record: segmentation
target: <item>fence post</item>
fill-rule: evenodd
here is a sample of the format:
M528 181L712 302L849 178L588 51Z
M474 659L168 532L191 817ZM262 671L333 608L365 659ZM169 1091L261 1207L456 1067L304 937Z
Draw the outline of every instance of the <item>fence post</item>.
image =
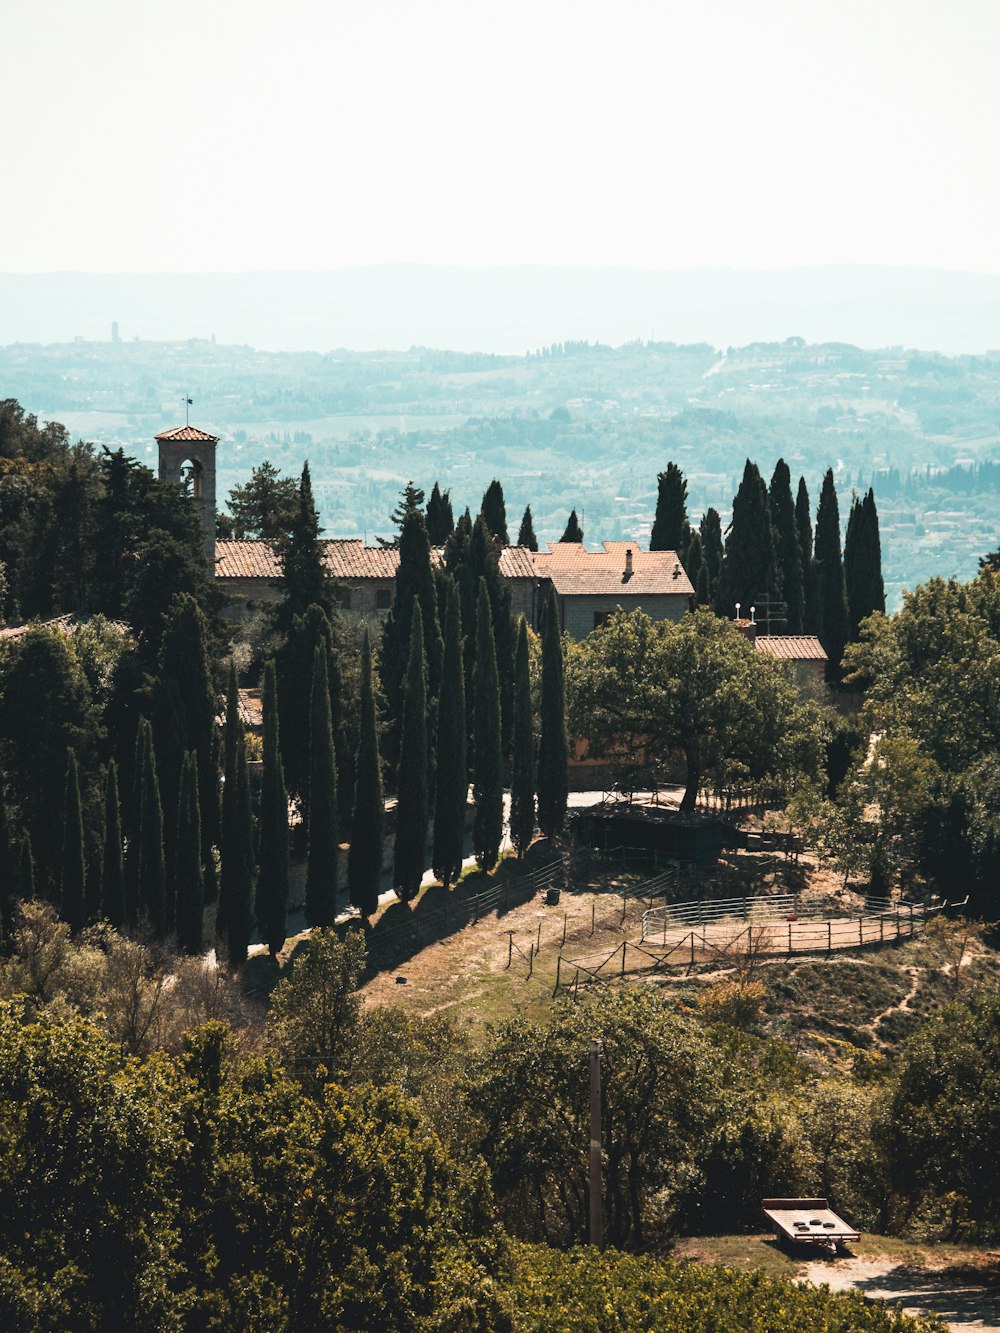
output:
M863 930L863 916L859 915L859 945L863 945L864 941Z
M880 914L879 922L880 926L880 943L884 941L884 914Z
M529 947L529 957L528 955L529 967L528 975L530 978L533 974L534 948L533 942Z
M828 940L828 952L832 952L832 922L828 920L827 924Z
M592 898L592 922L590 934L591 938L595 932L596 902Z
M567 925L568 913L564 912L564 927L562 935L561 946L562 947L565 945L567 929Z
M553 997L557 994L560 986L561 968L561 953L557 959L557 971L553 993Z
M788 924L788 953L791 954L793 950L792 947L792 924L790 921Z
M695 960L695 935L693 929L690 936L690 964L693 968Z
M626 967L626 959L627 941L623 941L622 948L621 975L624 978Z
M536 952L540 952L541 921L539 921L537 931L537 941Z
M507 969L508 971L512 963L512 943L513 931L509 929L508 934L509 945Z

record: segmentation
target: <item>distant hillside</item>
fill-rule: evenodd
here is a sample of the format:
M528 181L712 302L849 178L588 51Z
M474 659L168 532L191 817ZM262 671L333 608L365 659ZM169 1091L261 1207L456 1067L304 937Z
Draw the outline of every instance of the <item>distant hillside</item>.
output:
M846 341L869 347L901 347L973 354L1000 347L1000 276L900 268L837 266L769 271L737 270L647 271L627 268L583 269L528 267L481 269L402 264L318 273L274 272L239 274L0 274L0 344L106 338L117 319L123 339L172 340L199 337L275 350L402 349L417 345L512 354L566 340L589 339L617 344L638 338L733 347L797 335L811 342Z

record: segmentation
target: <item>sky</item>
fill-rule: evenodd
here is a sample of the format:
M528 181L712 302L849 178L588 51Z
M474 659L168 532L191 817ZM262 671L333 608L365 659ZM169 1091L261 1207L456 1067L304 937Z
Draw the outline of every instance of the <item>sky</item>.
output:
M0 138L6 190L0 214L0 271L193 272L344 268L393 262L494 266L777 267L840 263L891 264L1000 274L1000 158L994 142L1000 119L1000 3L988 0L504 0L169 0L0 0Z

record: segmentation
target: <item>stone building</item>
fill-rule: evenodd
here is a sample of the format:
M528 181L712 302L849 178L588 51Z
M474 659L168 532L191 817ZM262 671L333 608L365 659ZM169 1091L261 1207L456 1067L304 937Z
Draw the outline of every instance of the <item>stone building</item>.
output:
M653 621L678 620L691 606L694 589L675 551L642 551L635 541L605 541L601 551L587 551L581 543L548 543L548 551L535 553L533 561L539 580L555 589L563 630L575 639L582 639L620 608L626 612L642 609Z

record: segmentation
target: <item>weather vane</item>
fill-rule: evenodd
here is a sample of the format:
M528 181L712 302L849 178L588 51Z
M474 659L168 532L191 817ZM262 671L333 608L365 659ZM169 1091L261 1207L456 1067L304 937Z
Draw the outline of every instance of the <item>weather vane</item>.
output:
M185 394L185 422L186 426L189 425L189 407L193 404L193 399Z

